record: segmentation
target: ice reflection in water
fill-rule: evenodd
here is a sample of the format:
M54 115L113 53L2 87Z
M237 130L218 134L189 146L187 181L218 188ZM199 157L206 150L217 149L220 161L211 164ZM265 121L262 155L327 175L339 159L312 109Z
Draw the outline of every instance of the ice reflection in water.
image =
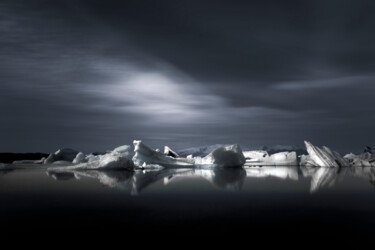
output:
M265 166L261 167L229 168L199 169L194 169L190 168L186 169L157 169L129 171L125 170L119 171L78 170L57 171L51 170L47 171L47 174L56 180L61 181L72 179L80 179L84 177L92 178L96 179L105 186L119 188L127 190L132 194L138 194L154 183L162 181L165 186L178 180L188 180L194 178L203 178L216 187L228 190L240 190L247 178L250 182L252 178L275 178L283 180L289 180L298 181L301 177L306 178L311 178L310 187L310 192L313 193L324 187L330 187L348 175L362 178L368 180L371 184L375 185L375 168L369 167L357 167L345 168L335 167L331 168L311 167L302 167Z
M332 186L338 181L343 178L346 173L348 168L344 168L334 167L330 168L314 167L301 167L301 170L304 177L311 177L311 181L310 190L312 192L314 192L321 188L325 186Z

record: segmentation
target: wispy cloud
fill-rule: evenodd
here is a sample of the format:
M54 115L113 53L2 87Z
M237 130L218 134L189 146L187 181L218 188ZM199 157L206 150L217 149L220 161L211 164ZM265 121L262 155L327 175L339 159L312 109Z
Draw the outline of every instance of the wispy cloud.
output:
M371 82L375 82L375 76L347 76L345 77L329 78L313 80L304 80L285 82L278 83L272 86L272 88L284 90L298 90L309 89L334 88L346 86L365 84L367 84Z

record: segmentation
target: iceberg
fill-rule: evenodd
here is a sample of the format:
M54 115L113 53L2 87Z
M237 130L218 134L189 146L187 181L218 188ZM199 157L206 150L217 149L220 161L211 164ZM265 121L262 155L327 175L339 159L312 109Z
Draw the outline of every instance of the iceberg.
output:
M246 160L239 145L235 144L233 145L224 147L220 147L216 149L212 152L206 156L202 158L200 157L195 157L193 162L197 165L213 165L219 167L241 167L245 164Z
M86 162L85 156L84 153L80 152L79 152L73 160L72 162L73 164L77 164L81 163Z
M164 154L168 156L175 157L173 158L178 158L179 156L178 154L167 146L165 146L164 149Z
M67 170L91 170L112 169L110 170L117 169L133 169L134 165L132 160L119 154L118 154L106 153L108 154L98 156L99 159L94 161L83 163L82 163L75 165L66 166L58 168L56 167L51 168L51 169L60 170L58 169Z
M145 167L151 165L160 165L164 167L181 167L185 168L190 167L203 167L207 166L214 167L238 167L244 165L246 160L239 145L235 145L224 147L220 147L216 149L204 157L193 157L191 156L187 158L178 157L174 157L164 154L157 150L153 150L140 141L135 140L134 145L135 149L134 150L135 154L133 158L134 165L141 167ZM166 151L170 152L169 150Z
M299 158L299 164L300 166L309 167L315 167L315 164L311 159L309 155L300 155Z
M277 145L276 145L272 146L265 146L261 149L264 151L267 151L269 155L282 152L292 152L294 151L298 155L306 154L307 153L305 149L298 146Z
M266 162L271 164L272 163L275 165L297 165L297 157L296 152L280 152L270 155L266 160Z
M85 162L91 162L96 161L100 159L100 155L88 154L90 155L85 156Z
M132 155L132 151L131 146L127 145L123 145L112 150L105 154L101 155L95 155L91 154L87 155L81 152L77 153L75 157L71 162L78 165L64 167L65 170L72 169L133 169L134 165L131 159ZM61 162L59 161L54 161L53 164Z
M68 148L58 149L55 153L49 155L45 160L44 162L45 164L52 163L58 161L63 161L72 162L75 158L76 156L79 152L75 150Z
M157 150L153 150L147 146L140 140L134 140L133 145L134 143L134 150L135 154L132 159L135 165L139 167L156 164L156 165L160 165L164 167L194 167L194 160L185 158L175 158L164 154Z
M247 160L246 159L246 164L249 165L297 165L297 157L296 152L281 152L270 155L265 151L261 150L258 150L254 151L245 151L244 154Z
M133 151L131 146L129 145L122 145L124 146L120 146L114 149L113 148L112 154L114 154L121 155L121 156L129 158L129 159L132 158L133 155Z
M349 160L349 161L357 157L358 156L352 153L348 153L350 154L346 154L343 158Z
M177 151L178 154L182 157L186 157L190 155L193 157L199 157L197 156L203 157L207 155L216 149L222 147L231 146L227 144L215 144L213 145L204 146L198 147L193 147Z
M349 160L349 161L353 166L358 167L375 167L375 155L369 152L364 152L366 153L363 153L350 159Z
M349 166L349 162L342 158L340 154L332 150L325 146L321 148L318 147L313 145L309 142L305 141L306 148L309 155L309 160L308 162L313 165L319 167L344 167Z
M264 158L269 156L268 152L263 150L255 150L251 151L243 151L244 157L245 155L246 160L254 162L259 162L263 161Z

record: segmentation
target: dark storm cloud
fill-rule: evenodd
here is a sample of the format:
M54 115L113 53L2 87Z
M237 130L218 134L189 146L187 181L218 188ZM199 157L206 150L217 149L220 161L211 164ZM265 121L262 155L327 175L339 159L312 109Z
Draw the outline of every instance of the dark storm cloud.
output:
M83 150L103 150L120 144L129 143L135 138L143 138L159 146L162 140L180 147L191 144L226 143L238 142L247 146L267 144L301 144L304 138L317 143L325 143L342 150L357 149L374 141L373 127L375 123L374 110L375 44L375 4L371 1L85 1L33 1L1 1L0 6L0 74L1 150L28 151L41 150L50 151L62 146L78 147Z

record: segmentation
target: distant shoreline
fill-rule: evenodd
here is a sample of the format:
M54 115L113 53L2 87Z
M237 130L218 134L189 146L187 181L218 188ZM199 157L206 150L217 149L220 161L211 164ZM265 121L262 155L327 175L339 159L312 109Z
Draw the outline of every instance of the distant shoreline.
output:
M0 153L0 163L11 163L15 161L24 160L39 160L44 157L48 157L49 154L37 152L38 153L14 153L6 152L4 153Z

